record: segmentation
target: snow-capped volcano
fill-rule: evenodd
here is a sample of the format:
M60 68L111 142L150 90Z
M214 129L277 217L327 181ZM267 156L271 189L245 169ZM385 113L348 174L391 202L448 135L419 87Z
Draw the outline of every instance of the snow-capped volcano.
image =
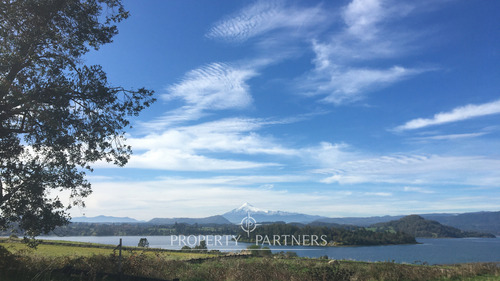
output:
M324 218L325 217L295 213L279 211L274 211L257 208L252 205L248 203L245 203L241 206L233 210L222 215L224 217L233 223L239 223L249 214L258 222L273 222L282 221L287 223L291 222L306 223L312 222L312 221Z
M245 212L256 213L260 213L265 212L263 213L268 213L269 211L257 208L250 204L250 203L247 202L238 208L231 211L232 212L241 212L241 211Z

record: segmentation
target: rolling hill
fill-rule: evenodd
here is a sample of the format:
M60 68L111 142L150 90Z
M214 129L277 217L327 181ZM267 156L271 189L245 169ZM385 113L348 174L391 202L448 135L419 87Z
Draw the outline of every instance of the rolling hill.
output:
M213 216L202 218L154 218L147 222L147 223L151 224L162 225L171 225L176 223L193 224L198 224L202 225L207 224L230 224L232 223L222 216L218 215L214 216Z
M465 231L449 226L443 225L436 221L424 219L423 217L416 215L411 215L401 218L401 219L383 223L378 223L371 226L372 228L376 228L378 230L384 230L404 232L415 237L436 238L456 238L475 237L494 238L495 236L491 234L467 231Z

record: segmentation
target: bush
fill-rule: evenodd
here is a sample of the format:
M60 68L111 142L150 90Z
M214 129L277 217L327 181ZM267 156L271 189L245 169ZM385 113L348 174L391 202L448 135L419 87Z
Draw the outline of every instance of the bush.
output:
M11 234L9 237L9 239L14 240L15 239L19 239L19 237L15 234Z
M247 250L250 250L251 255L256 256L264 257L268 257L272 256L272 253L269 247L262 247L258 245L251 245L247 247Z
M13 265L15 262L15 258L5 247L1 246L0 247L0 269L3 269Z
M149 243L147 239L148 238L140 238L140 240L138 244L138 248L139 247L149 248Z
M297 258L298 256L296 252L288 251L289 252L285 252L285 257L288 258Z
M194 249L204 251L208 250L207 249L206 241L205 240L201 240L199 244L200 245L195 246Z

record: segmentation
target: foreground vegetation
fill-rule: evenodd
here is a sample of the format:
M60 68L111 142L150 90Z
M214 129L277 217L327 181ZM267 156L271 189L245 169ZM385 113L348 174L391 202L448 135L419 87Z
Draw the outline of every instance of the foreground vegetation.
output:
M318 259L298 258L288 254L272 254L268 251L253 251L248 255L228 255L212 253L201 253L170 251L161 251L128 247L124 252L121 264L124 280L297 280L500 280L500 263L483 263L437 266L401 264L390 262L379 262L375 263L348 261L335 261L324 258ZM75 245L70 243L41 244L35 249L28 248L17 240L0 240L0 280L119 280L119 259L117 253L105 245L79 243Z

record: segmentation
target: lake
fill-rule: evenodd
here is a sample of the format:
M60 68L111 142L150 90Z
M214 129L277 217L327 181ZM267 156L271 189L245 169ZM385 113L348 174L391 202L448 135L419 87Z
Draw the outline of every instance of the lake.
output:
M500 238L442 238L438 239L426 238L416 238L420 244L408 245L368 246L344 247L315 247L293 246L271 246L272 252L293 251L303 257L318 257L326 255L331 259L353 260L360 261L392 261L400 263L415 263L444 264L478 262L500 262ZM120 237L124 246L136 246L141 238L147 238L151 248L174 249L179 249L183 246L171 236L80 236L66 237L42 236L38 239L55 240L61 240L118 245ZM215 249L223 251L237 251L245 249L252 244L231 241L229 237L224 236L220 239L223 245L217 245L212 237L211 243L207 243L209 249ZM189 242L194 243L194 239Z

